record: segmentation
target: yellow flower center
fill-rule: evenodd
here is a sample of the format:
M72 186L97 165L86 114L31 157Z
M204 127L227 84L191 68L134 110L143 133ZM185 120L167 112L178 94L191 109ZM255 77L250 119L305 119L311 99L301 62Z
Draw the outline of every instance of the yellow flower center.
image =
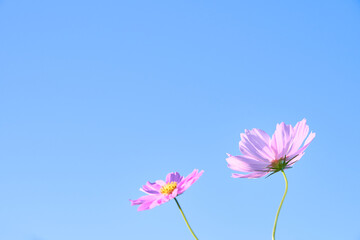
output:
M164 195L168 195L172 193L173 191L177 186L177 182L171 182L169 183L168 183L161 187L160 192L160 193Z

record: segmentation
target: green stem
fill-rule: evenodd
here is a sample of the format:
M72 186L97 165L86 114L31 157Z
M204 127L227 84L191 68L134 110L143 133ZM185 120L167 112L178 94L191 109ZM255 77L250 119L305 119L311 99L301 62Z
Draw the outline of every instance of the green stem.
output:
M272 236L272 240L275 240L275 234L278 218L281 208L287 193L288 187L288 181L284 171L282 169L281 171L284 177L285 181L285 191L279 207L277 212L274 224Z
M187 226L196 240L198 240L198 239L190 226L182 210L182 209L179 204L176 198L174 198L175 201L185 221L187 225Z

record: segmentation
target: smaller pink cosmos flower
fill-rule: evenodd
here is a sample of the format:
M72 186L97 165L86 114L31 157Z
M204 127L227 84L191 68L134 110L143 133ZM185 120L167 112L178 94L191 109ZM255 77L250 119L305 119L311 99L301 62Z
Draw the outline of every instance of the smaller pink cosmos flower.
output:
M203 170L199 172L198 169L194 169L192 173L191 173L186 177L181 176L178 172L174 172L170 173L166 176L166 181L160 180L155 181L155 183L148 182L139 190L149 194L144 196L143 196L136 200L130 200L132 205L140 205L137 210L140 211L151 209L168 201L180 195L199 179L199 177L203 174Z
M242 172L248 172L248 174L240 174L236 173L232 174L232 177L237 178L259 178L270 173L272 174L289 168L304 155L306 149L314 138L316 133L311 132L308 137L309 127L306 123L306 118L301 121L294 126L287 125L283 122L277 125L274 133L271 138L267 133L260 129L245 130L245 133L241 133L241 140L239 144L240 151L244 155L234 156L228 154L228 158L226 160L230 169ZM305 144L301 146L303 143L305 139Z

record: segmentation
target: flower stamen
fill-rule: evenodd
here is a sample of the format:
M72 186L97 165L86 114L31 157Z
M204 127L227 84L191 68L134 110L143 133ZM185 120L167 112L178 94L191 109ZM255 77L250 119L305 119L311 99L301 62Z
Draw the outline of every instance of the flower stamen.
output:
M161 187L160 192L160 193L164 195L168 195L172 193L176 188L177 186L177 182L171 182L169 183L168 183Z

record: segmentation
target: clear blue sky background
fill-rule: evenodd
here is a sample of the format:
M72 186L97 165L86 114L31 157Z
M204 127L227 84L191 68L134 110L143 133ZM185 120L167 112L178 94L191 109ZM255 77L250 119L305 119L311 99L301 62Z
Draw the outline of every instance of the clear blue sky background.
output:
M68 1L31 1L1 0L0 8L0 240L47 240L192 239L174 201L144 212L139 212L128 202L143 195L138 190L145 182L164 178L168 172L177 171L186 176L195 168L206 170L204 174L179 200L200 240L238 239L257 240L270 239L274 217L284 189L281 173L266 179L233 179L225 161L226 153L239 154L238 142L244 129L260 128L272 134L278 122L295 123L306 117L310 127L317 135L303 158L288 173L289 191L278 222L277 240L330 239L360 240L359 124L360 120L360 4L359 0L249 1Z

